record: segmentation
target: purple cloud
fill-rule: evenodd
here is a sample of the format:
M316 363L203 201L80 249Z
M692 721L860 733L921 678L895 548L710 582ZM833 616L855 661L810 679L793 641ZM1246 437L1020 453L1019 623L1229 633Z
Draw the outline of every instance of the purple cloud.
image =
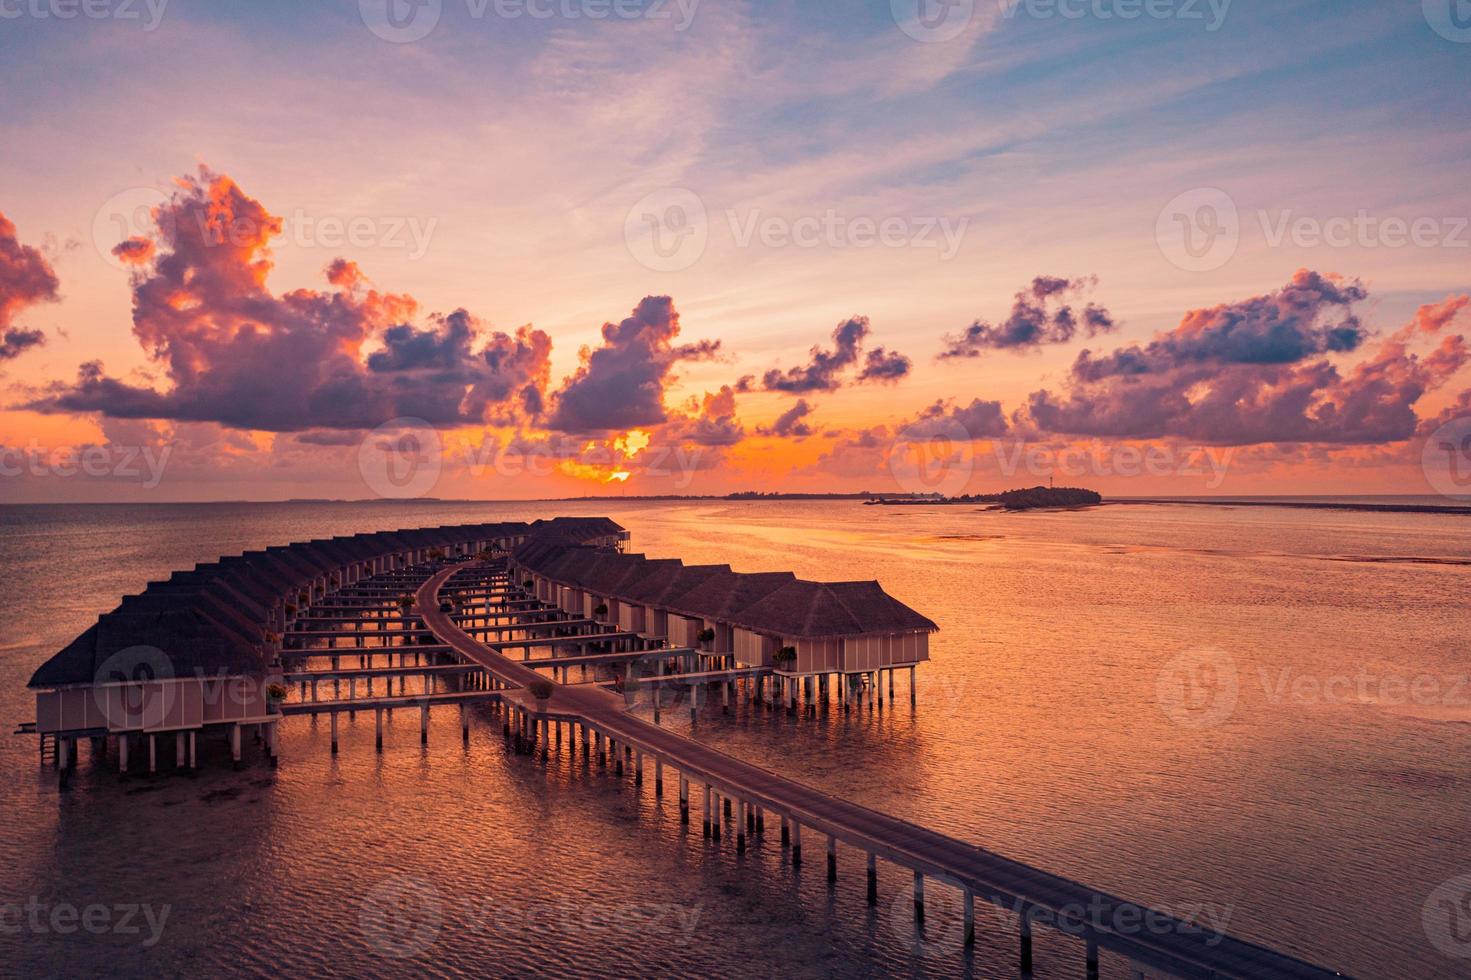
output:
M720 351L720 341L705 341L676 347L673 342L680 332L679 315L670 296L647 296L632 310L632 315L617 324L605 323L602 329L603 345L594 350L584 352L583 363L552 397L553 408L547 426L563 432L594 433L662 424L667 418L663 397L673 367L680 361L713 359Z
M40 251L19 241L14 224L0 213L0 361L14 359L27 350L44 344L45 336L41 331L21 328L14 325L16 316L24 309L41 302L53 302L59 299L59 282L50 264Z
M995 325L978 319L961 334L944 336L945 347L938 359L976 358L987 350L1023 350L1070 342L1080 330L1089 337L1113 331L1118 325L1106 309L1090 303L1079 313L1065 303L1057 305L1063 296L1093 287L1097 280L1092 277L1073 279L1038 275L1029 288L1017 293L1007 320Z
M1356 350L1368 335L1348 307L1368 295L1358 283L1301 269L1283 289L1236 303L1188 312L1179 326L1143 347L1136 345L1096 358L1085 350L1076 361L1064 392L1034 391L1025 412L1040 430L1061 434L1126 438L1181 437L1219 445L1302 442L1367 445L1413 437L1419 424L1414 405L1423 395L1446 384L1469 360L1463 336L1445 336L1437 347L1423 355L1409 350L1412 341L1445 329L1465 303L1460 297L1420 311L1415 320L1385 340L1374 356L1344 372L1322 356Z
M758 430L760 434L770 436L801 439L813 434L812 428L802 420L808 416L816 409L804 399L799 399L793 406L783 413L769 426Z
M835 391L842 386L844 373L859 363L863 345L870 333L870 320L864 316L855 316L839 324L832 333L833 347L830 351L816 345L811 348L809 363L783 370L770 368L762 377L762 387L767 390L795 394ZM907 356L880 347L869 351L856 382L896 382L909 373L912 364ZM746 377L738 383L738 390L747 390L753 385L753 378Z
M228 178L202 169L198 177L185 179L171 201L159 209L156 249L132 249L138 257L133 284L134 333L151 356L161 362L173 387L164 392L107 377L97 362L82 365L75 383L55 385L27 406L43 412L99 412L110 417L215 422L233 428L285 432L313 429L366 429L396 417L416 417L438 427L485 422L493 411L508 415L540 403L537 389L546 383L551 340L542 332L523 327L514 336L498 332L485 336L476 320L463 310L431 318L426 330L409 325L418 307L410 296L381 293L370 286L353 263L339 259L326 270L331 291L300 289L276 296L265 285L271 266L268 243L281 229L281 222ZM383 346L363 360L362 349L376 340Z

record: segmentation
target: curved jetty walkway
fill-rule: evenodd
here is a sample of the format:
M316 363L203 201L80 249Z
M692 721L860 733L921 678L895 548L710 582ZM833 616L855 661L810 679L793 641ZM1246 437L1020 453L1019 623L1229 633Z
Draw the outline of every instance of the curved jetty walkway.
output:
M793 866L800 866L803 830L815 833L826 847L828 880L836 879L837 841L868 853L868 899L876 902L876 858L883 858L914 872L915 917L923 921L925 879L935 879L963 890L966 942L974 938L974 900L978 898L1015 914L1020 933L1021 971L1031 970L1033 924L1046 925L1077 937L1084 945L1086 975L1097 977L1099 948L1128 957L1133 963L1179 977L1324 978L1342 975L1214 931L1202 925L1154 911L897 818L851 803L725 754L629 714L623 698L597 684L557 684L532 668L536 661L512 660L458 626L451 613L440 611L440 590L458 572L486 572L485 565L461 564L438 571L417 588L415 613L442 644L486 671L517 718L518 733L541 726L544 743L548 723L581 726L586 755L591 737L601 758L606 739L620 771L624 756L637 754L636 777L643 777L642 756L653 758L660 788L665 765L679 771L681 822L688 822L690 782L703 785L705 833L720 835L720 797L740 808L734 823L741 849L748 829L759 830L767 812L781 818L784 844L791 843ZM539 701L529 692L533 682L551 686L551 696Z

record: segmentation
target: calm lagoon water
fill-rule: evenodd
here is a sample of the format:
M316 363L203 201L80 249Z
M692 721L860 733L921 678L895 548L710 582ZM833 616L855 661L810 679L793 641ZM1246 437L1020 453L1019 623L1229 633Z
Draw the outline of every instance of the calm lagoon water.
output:
M554 755L549 763L509 753L490 717L479 717L466 750L447 714L421 750L415 717L399 716L383 756L374 753L372 715L345 724L341 755L328 754L326 726L295 718L283 726L282 767L229 771L218 745L200 774L127 781L86 761L66 794L37 763L35 737L10 734L34 710L23 683L44 658L146 581L225 553L306 537L401 526L598 513L619 520L646 554L830 579L874 579L940 624L912 712L900 680L898 709L798 720L750 709L701 716L694 737L820 787L1147 904L1188 915L1362 977L1471 976L1471 951L1425 903L1443 882L1471 871L1471 628L1471 520L1460 516L1136 504L1073 512L1005 514L964 507L889 508L822 502L48 506L0 508L0 563L11 599L0 649L0 975L473 975L1014 976L1014 930L997 916L985 920L973 955L956 948L954 895L933 886L926 934L914 935L903 875L881 868L879 908L865 905L861 855L842 852L840 885L830 891L816 861L794 876L772 831L744 857L680 828L675 792L663 798ZM130 931L65 932L42 912L38 929L3 910L104 905L115 925L135 905ZM1037 976L1079 976L1081 947L1039 932ZM1105 976L1127 976L1127 964L1105 959Z

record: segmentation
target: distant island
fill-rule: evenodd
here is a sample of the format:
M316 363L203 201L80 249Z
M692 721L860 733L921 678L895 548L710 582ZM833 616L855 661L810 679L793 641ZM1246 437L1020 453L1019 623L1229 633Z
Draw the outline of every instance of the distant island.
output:
M969 494L951 497L927 496L922 497L910 496L899 498L886 497L869 500L868 504L896 506L949 505L988 503L995 504L1006 510L1026 510L1048 508L1066 508L1090 506L1102 503L1102 497L1097 491L1081 488L1037 486L1010 490L995 494Z
M556 502L579 501L701 501L718 500L743 501L833 500L860 500L871 502L883 499L898 503L907 502L943 502L944 498L936 493L899 493L883 494L870 491L846 492L800 492L747 490L721 494L609 494L554 498Z

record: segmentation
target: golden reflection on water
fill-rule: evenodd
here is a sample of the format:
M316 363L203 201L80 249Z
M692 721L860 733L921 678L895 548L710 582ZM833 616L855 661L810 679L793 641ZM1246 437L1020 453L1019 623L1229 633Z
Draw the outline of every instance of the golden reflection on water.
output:
M669 725L786 774L1128 897L1172 909L1224 906L1232 931L1362 975L1416 977L1449 972L1418 923L1424 897L1463 864L1464 813L1471 812L1471 728L1449 685L1465 673L1467 566L1471 551L1468 523L1447 517L1132 506L1049 514L1005 514L963 507L888 508L827 501L677 504L411 505L8 510L0 520L0 558L13 594L35 598L16 607L0 662L0 705L7 721L30 713L22 685L34 665L143 582L224 552L311 536L382 527L604 512L633 531L633 547L651 555L837 580L873 578L940 624L912 713L902 676L893 708L806 720L739 707L729 716L665 714ZM0 959L38 973L57 956L88 972L308 972L330 968L363 975L517 973L628 975L695 972L718 976L958 972L965 959L942 943L915 944L906 919L887 908L907 883L886 868L878 912L863 903L860 856L846 855L836 894L814 872L794 879L773 842L739 858L684 835L671 805L556 756L546 766L504 751L495 719L480 716L468 751L446 715L420 750L415 716L394 718L384 756L374 753L372 715L344 722L342 755L326 752L326 724L293 719L285 730L282 767L119 784L109 771L86 771L67 798L37 768L31 739L0 741L1 861L12 894L99 894L175 903L177 928L152 952L120 940L0 935ZM360 921L366 894L407 877L427 880L439 897L441 928L424 958L385 959ZM569 903L621 909L695 908L710 927L693 943L669 920L635 931L562 924L527 938L527 928ZM1171 683L1225 662L1235 670L1231 710L1204 727L1193 703L1169 704ZM1007 973L1012 937L998 923L969 966L980 976ZM1076 950L1043 940L1038 976L1075 974ZM1439 702L1393 696L1393 679L1441 679ZM1369 698L1334 681L1370 677Z

